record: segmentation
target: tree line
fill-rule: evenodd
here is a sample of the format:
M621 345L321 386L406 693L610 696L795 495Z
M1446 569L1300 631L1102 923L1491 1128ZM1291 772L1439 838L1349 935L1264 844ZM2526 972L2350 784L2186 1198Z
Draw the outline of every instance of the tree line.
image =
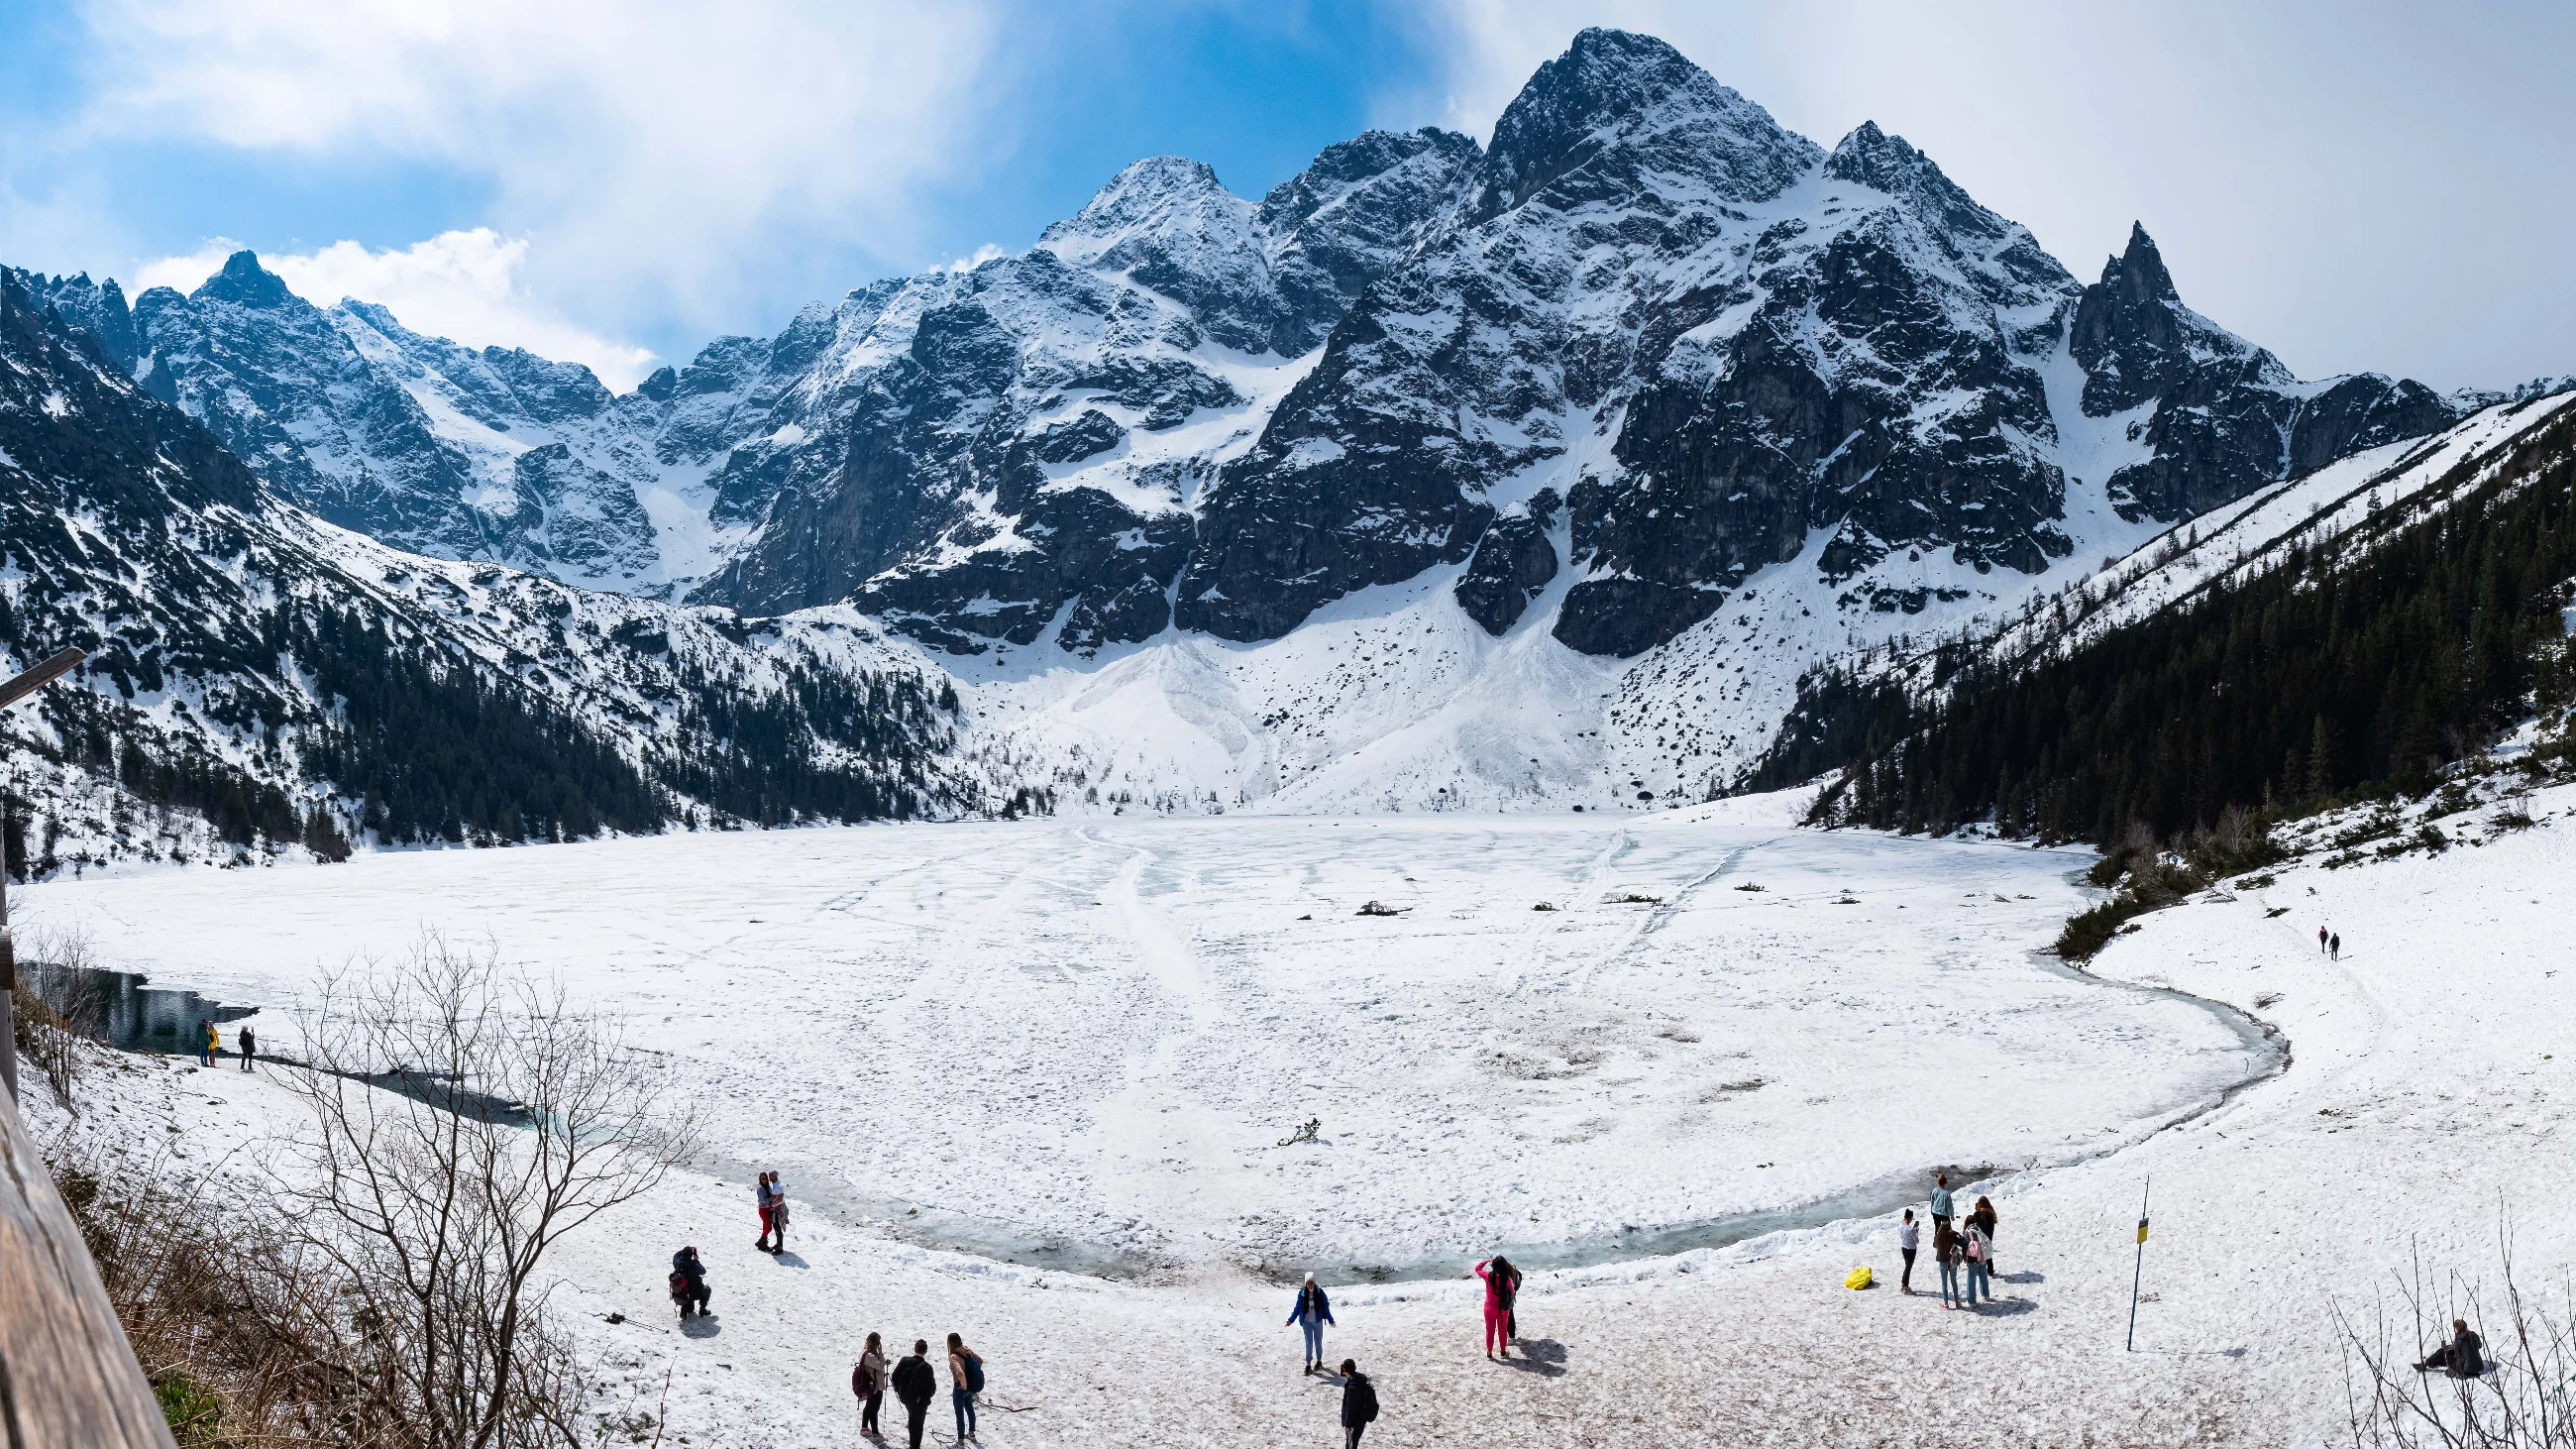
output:
M1818 820L1934 834L1989 819L2003 835L2115 846L2141 827L2166 840L2213 829L2231 807L2276 819L2365 795L2419 792L2532 712L2564 708L2576 694L2563 614L2576 570L2576 463L2569 459L2576 421L2564 419L2537 431L2435 508L2409 499L2378 510L2344 540L2287 548L2274 566L2067 647L1996 658L1989 641L1952 640L1936 651L1923 685L1839 668L1802 682L1800 706L1745 786L1772 789L1840 770L1818 803Z

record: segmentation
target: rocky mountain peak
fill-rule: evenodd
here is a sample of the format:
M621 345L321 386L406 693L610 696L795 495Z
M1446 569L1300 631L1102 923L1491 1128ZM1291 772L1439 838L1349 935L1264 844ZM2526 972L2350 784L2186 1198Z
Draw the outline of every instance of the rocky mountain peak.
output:
M1104 185L1078 213L1045 229L1037 245L1076 265L1119 267L1122 259L1184 236L1201 242L1220 240L1229 232L1251 240L1250 205L1227 190L1209 165L1192 159L1169 155L1146 158L1130 164Z
M1463 217L1471 226L1518 206L1617 147L1637 147L1657 170L1701 177L1724 199L1748 201L1774 197L1813 166L1820 148L1780 127L1765 109L1723 85L1663 40L1596 27L1580 32L1564 54L1542 65L1498 119L1476 192L1468 200Z
M281 277L261 267L255 252L246 249L232 254L219 272L204 283L190 297L191 301L215 300L255 308L273 308L283 306L296 299Z
M2088 374L2081 404L2088 415L2107 416L2174 392L2197 367L2221 361L2251 364L2251 379L2274 383L2291 381L2289 373L2267 354L2185 307L2161 254L2141 224L2135 223L2123 254L2107 259L2100 281L2085 288L2074 315L2070 340L2074 356Z

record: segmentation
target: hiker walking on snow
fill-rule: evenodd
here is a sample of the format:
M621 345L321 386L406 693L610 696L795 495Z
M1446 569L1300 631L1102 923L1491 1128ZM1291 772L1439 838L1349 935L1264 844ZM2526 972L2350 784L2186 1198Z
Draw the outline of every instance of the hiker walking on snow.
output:
M864 1436L874 1439L882 1439L878 1421L882 1401L887 1384L887 1369L878 1332L870 1332L866 1338L863 1352L854 1367L851 1390L861 1402L861 1429Z
M2317 935L2321 954L2327 954L2329 947L2329 932L2325 926L2320 925Z
M241 1060L241 1071L252 1072L256 1049L256 1039L253 1027L246 1024L239 1031L238 1042Z
M2329 937L2329 955L2331 960L2340 961L2340 937L2338 932Z
M1920 1230L1913 1210L1909 1208L1904 1210L1898 1233L1898 1243L1903 1262L1900 1278L1900 1292L1911 1297L1910 1276L1917 1257Z
M1286 1323L1301 1325L1304 1339L1304 1373L1311 1375L1323 1369L1323 1328L1333 1322L1328 1296L1310 1273L1298 1291Z
M957 1418L958 1438L962 1441L976 1436L976 1396L983 1388L984 1372L981 1358L964 1344L959 1333L952 1332L947 1335L948 1359L952 1385L952 1402Z
M935 1376L926 1359L928 1348L927 1340L916 1340L912 1354L899 1361L891 1373L889 1384L906 1410L909 1449L921 1449L927 1411L936 1392Z
M1344 1388L1339 1419L1346 1431L1346 1449L1358 1449L1364 1429L1378 1416L1379 1406L1372 1382L1358 1370L1354 1360L1345 1359L1339 1367Z
M1485 1282L1484 1314L1486 1357L1507 1356L1513 1310L1521 1278L1520 1271L1499 1254L1474 1266L1474 1274Z

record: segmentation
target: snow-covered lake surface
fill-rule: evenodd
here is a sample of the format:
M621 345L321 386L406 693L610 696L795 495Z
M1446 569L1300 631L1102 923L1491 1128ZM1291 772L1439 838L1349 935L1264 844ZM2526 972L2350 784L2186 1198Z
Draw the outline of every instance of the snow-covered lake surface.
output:
M1536 1265L1599 1261L1727 1241L1815 1203L1835 1218L1884 1210L1936 1165L1986 1173L2095 1155L2209 1100L2260 1065L2245 1040L2205 1007L2073 978L2031 958L2081 900L2078 854L1792 829L1780 802L1744 802L1650 820L1406 818L1036 822L681 836L532 849L376 855L331 868L163 872L35 892L41 911L81 922L107 958L167 984L265 1007L272 1041L323 967L402 954L432 930L562 978L579 1004L617 1018L714 1110L715 1170L779 1167L813 1209L1015 1262L1165 1279L1219 1263L1274 1279L1314 1269L1335 1281L1449 1272L1502 1244ZM1313 1118L1315 1141L1282 1146Z
M1895 1213L1865 1205L1826 1225L1531 1274L1509 1364L1479 1357L1473 1280L1343 1286L1326 1354L1358 1358L1388 1406L1370 1444L2279 1445L2346 1443L2343 1326L2390 1324L2411 1356L2397 1280L2417 1258L2496 1333L2498 1232L2510 1232L2529 1284L2557 1285L2576 1256L2576 1172L2557 1137L2576 1072L2564 883L2576 867L2576 786L2532 795L2528 830L2445 821L2469 844L2329 872L2312 863L2145 918L2073 983L2028 958L2077 900L2070 855L1787 829L1785 805L1752 801L1646 821L1213 821L803 832L375 859L327 869L172 873L37 887L18 899L36 930L85 919L106 956L215 993L286 1002L320 961L401 950L425 923L483 931L621 1011L705 1089L742 1162L683 1172L564 1245L556 1304L600 1359L607 1403L668 1417L667 1444L822 1446L853 1442L849 1371L860 1339L965 1333L991 1365L981 1442L990 1448L1336 1443L1332 1381L1303 1377L1270 1254L1458 1255L1661 1218L1626 1201L1712 1214L1806 1201L1937 1162L2044 1160L1997 1183L2000 1300L1974 1315L1896 1292ZM31 1096L31 1123L250 1193L301 1111L277 1078L138 1056L90 1084L77 1122ZM867 1208L912 1196L1154 1260L1146 1280L1031 1266L893 1231ZM2283 1070L2166 1130L2145 1132L2252 1058L2207 1011L2121 983L2197 992L2280 1028L2295 1052ZM806 1204L787 1255L755 1252L747 1167L780 1162ZM715 1317L682 1331L670 1321L658 1266L678 1242L702 1245L716 1286ZM2154 1181L2135 1352L2126 1347L2140 1192ZM1271 1146L1307 1115L1324 1119L1315 1147ZM1874 1266L1881 1290L1843 1289L1854 1264ZM1368 898L1411 909L1393 919L1351 915Z

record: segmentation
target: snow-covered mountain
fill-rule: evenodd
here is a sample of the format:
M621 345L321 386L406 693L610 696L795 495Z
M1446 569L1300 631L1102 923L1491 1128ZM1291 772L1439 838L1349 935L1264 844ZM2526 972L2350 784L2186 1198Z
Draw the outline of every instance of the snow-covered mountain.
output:
M553 839L599 831L1010 809L958 746L957 700L947 680L848 607L750 623L726 611L579 590L541 576L403 553L283 503L207 430L134 383L95 333L36 307L23 275L0 268L0 667L12 671L67 644L92 651L81 672L5 718L9 855L20 870L119 858L237 859L299 846L330 856L363 841Z
M2143 227L2088 285L1901 139L1866 124L1829 149L1792 133L1657 39L1592 29L1534 75L1483 145L1441 130L1361 135L1254 202L1183 158L1138 161L1023 254L881 282L803 311L775 338L726 337L618 398L577 367L418 336L363 301L314 308L243 254L191 296L155 290L127 310L113 283L34 283L142 381L200 418L282 496L406 549L530 568L579 584L774 614L844 603L917 643L959 680L1003 751L1079 795L1209 804L1501 804L1702 796L1752 757L1818 660L2006 615L2194 515L2356 452L2443 429L2497 395L2447 396L2375 373L2310 382L2188 307Z

